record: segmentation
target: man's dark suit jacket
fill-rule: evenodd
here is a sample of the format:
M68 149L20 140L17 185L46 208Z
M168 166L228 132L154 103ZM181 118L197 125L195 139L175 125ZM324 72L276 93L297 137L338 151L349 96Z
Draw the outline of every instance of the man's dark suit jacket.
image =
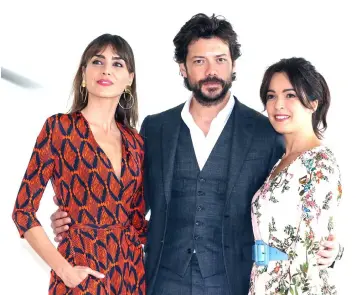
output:
M267 117L244 105L237 100L235 106L234 127L229 167L227 193L222 225L222 240L225 268L232 295L244 295L248 294L250 275L252 264L252 255L251 248L254 242L251 220L251 211L250 207L252 198L263 183L274 165L284 152L284 144L281 136L274 131ZM171 196L171 191L175 154L180 129L182 105L156 115L147 116L142 124L141 133L145 142L145 196L147 204L147 208L151 210L147 243L145 247L145 260L147 283L147 294L152 295L161 257L167 225L168 206Z

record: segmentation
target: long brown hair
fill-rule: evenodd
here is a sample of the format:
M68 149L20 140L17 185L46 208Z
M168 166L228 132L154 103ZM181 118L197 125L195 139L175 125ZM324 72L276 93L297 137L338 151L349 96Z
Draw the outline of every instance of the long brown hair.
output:
M108 46L112 46L113 49L125 62L129 72L134 74L134 78L131 87L132 96L134 97L134 105L129 109L123 109L118 104L115 114L115 120L131 128L135 128L138 121L138 104L136 86L135 62L132 49L126 40L117 35L103 34L92 41L86 48L82 55L78 69L73 82L73 89L74 97L70 112L75 112L80 111L85 108L88 102L88 96L84 100L80 91L83 78L83 70L87 65L88 61L95 55L98 54ZM125 107L130 107L131 102L129 99L125 99L124 95L120 95L120 104Z

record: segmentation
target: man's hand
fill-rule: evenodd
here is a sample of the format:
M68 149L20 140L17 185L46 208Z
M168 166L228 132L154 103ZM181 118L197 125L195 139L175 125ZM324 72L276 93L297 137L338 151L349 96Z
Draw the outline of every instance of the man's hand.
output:
M51 216L51 226L55 235L54 241L59 242L63 239L62 238L60 234L70 229L68 225L71 221L66 212L58 210L54 212ZM55 204L57 204L57 201L55 196L53 197Z
M319 257L317 261L320 269L325 269L331 266L332 264L335 260L339 252L340 248L340 246L336 239L334 235L330 235L327 240L328 241L322 241L321 243L321 247L318 253Z

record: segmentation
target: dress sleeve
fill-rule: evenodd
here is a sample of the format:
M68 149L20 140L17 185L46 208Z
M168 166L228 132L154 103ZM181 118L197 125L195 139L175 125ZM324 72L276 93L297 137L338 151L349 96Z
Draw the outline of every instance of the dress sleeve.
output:
M334 225L336 213L342 194L340 175L338 166L332 154L329 150L316 152L315 156L302 160L307 172L299 178L299 187L298 191L301 198L300 208L302 216L295 245L293 249L288 253L291 261L289 277L290 282L290 294L333 294L336 288L328 283L328 270L320 270L317 263L317 257L316 255L319 250L321 241L326 240L330 233L334 234Z
M41 225L36 216L36 213L39 207L40 201L49 179L52 177L54 168L54 160L52 150L52 141L53 125L56 118L52 117L48 118L43 126L41 131L37 138L29 163L21 184L17 197L12 215L13 220L22 239L26 231L33 227Z
M144 191L143 185L142 183L141 187L134 196L132 201L131 210L132 208L131 217L131 222L134 227L138 233L139 239L142 244L145 244L147 239L146 238L147 231L148 227L148 222L145 218L145 212Z
M146 212L146 204L144 196L144 151L142 151L141 162L142 162L141 169L141 173L140 184L137 190L134 194L132 198L130 209L131 209L130 215L130 219L131 223L137 232L139 239L142 244L145 244L147 239L146 236L148 228L148 222L145 218Z

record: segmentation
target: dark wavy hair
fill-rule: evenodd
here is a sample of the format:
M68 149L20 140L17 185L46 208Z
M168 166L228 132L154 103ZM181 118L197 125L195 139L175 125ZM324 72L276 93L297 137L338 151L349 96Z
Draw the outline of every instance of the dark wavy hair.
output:
M272 77L276 73L282 73L286 74L298 97L303 106L312 109L311 101L318 101L318 105L317 109L312 116L312 123L313 129L317 137L321 140L323 132L328 128L326 118L330 103L330 92L327 84L324 78L315 68L311 63L303 58L299 58L293 57L294 58L282 59L269 67L265 72L260 89L260 95L263 105L266 106L267 100L267 94Z
M237 41L237 35L233 29L232 25L222 16L217 16L214 14L210 17L202 13L200 13L195 15L188 21L184 24L173 40L175 51L174 58L177 63L185 63L188 52L188 46L193 42L201 38L209 39L215 37L219 38L229 45L231 57L233 63L241 54L240 49L241 45ZM232 80L234 80L236 76L232 76Z
M138 121L138 103L136 87L135 61L132 49L126 40L117 35L103 34L95 39L87 46L82 55L73 83L73 89L74 97L70 112L75 112L80 111L85 108L88 102L87 96L84 102L80 91L80 87L82 82L83 68L86 67L90 59L95 55L99 53L108 46L111 46L116 53L125 61L127 68L130 73L134 73L134 78L131 87L132 94L134 98L134 103L131 109L123 109L118 104L115 114L115 120L130 128L135 128ZM122 95L119 100L124 100L122 103L123 106L128 107L129 102Z

